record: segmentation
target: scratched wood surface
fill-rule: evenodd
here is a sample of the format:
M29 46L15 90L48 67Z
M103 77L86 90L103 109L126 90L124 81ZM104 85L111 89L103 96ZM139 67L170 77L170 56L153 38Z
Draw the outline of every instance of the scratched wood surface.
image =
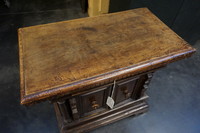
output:
M112 80L119 79L127 75L139 73L149 70L189 56L196 51L195 50L164 24L146 8L142 8L100 16L60 22L41 25L22 28L18 29L19 43L20 65L21 104L29 104L54 97L72 93L82 89L112 81Z

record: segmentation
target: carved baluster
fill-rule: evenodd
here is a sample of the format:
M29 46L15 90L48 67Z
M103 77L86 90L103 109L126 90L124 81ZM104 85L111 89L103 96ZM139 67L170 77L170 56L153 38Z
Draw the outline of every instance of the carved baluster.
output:
M79 114L77 106L77 102L75 98L73 98L69 100L72 113L73 119L75 120L79 119Z
M147 77L145 82L144 83L143 88L141 94L141 96L144 96L146 91L148 88L148 86L153 76L153 73L149 73L148 75L147 73Z

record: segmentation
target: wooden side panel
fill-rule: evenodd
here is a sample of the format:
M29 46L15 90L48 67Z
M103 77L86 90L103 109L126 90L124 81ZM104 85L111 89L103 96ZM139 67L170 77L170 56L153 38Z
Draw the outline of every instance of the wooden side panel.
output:
M59 110L64 122L68 122L67 123L72 121L70 114L71 110L68 106L68 105L67 101L64 100L62 101L57 102L57 105Z
M148 88L148 86L153 76L153 72L151 72L149 73L144 75L139 78L136 84L136 86L132 95L133 100L134 99L138 99L143 96L144 96L146 91Z

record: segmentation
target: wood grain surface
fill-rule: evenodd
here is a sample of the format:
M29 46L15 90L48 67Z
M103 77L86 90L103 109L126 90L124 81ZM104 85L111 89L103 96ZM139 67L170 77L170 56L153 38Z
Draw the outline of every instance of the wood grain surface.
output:
M104 15L54 23L47 24L22 28L18 30L19 41L21 94L21 104L30 104L39 101L49 99L56 96L61 96L79 91L83 89L106 83L126 76L144 72L155 68L189 56L196 51L190 46L156 17L146 8L137 9Z

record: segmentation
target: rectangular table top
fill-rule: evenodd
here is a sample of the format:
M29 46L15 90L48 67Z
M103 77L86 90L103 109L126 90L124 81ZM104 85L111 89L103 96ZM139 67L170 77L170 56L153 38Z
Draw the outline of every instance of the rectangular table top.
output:
M120 12L95 17L91 17L40 25L22 28L18 29L19 42L20 64L21 104L30 104L42 100L48 99L56 96L60 96L74 92L79 91L84 88L101 84L105 82L114 80L127 75L139 73L150 70L157 67L189 56L196 51L182 39L155 16L146 8L137 9Z

